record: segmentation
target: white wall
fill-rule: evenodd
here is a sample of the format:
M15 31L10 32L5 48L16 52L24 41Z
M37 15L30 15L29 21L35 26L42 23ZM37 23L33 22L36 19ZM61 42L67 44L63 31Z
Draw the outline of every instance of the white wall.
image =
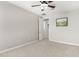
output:
M37 40L38 40L38 16L33 14L28 11L18 7L7 2L0 2L0 50L1 50L13 47L19 45L24 44L22 43L27 43L28 41Z
M63 43L75 45L79 45L79 9L75 10L73 10L68 12L60 13L54 13L50 16L49 25L50 25L49 28L49 40L52 41ZM68 27L56 27L56 18L61 18L62 17L68 17Z

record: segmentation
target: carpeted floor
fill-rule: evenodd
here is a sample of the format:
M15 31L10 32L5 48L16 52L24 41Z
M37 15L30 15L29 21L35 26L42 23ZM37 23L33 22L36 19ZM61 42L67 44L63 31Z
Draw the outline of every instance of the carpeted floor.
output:
M39 41L33 44L19 48L15 49L11 51L6 52L2 54L0 54L1 57L78 57L79 55L79 47L77 46L72 46L58 43L49 41L47 40L43 40Z

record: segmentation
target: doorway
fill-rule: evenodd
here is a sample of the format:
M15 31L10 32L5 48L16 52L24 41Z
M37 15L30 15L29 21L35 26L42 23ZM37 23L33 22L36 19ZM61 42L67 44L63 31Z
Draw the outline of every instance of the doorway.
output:
M48 18L42 19L44 18L40 18L39 21L39 40L49 39L49 19Z
M44 34L44 39L49 39L49 19L44 19L43 24L44 31L43 36Z

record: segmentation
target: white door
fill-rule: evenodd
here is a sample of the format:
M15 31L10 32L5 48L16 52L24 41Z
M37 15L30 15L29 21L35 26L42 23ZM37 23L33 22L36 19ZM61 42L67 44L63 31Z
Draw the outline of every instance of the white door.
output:
M44 38L43 32L44 30L43 24L44 26L43 21L43 19L41 18L39 18L39 40L43 40Z

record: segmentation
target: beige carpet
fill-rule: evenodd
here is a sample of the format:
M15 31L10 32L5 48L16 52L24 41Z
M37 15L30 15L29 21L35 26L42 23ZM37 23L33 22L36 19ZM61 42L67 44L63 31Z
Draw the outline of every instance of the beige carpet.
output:
M58 43L54 42L51 42L47 40L43 40L39 41L33 44L19 48L13 50L2 54L0 54L1 57L7 56L5 57L31 57L29 56L36 57L41 57L39 56L44 57L74 57L79 56L79 47L75 46L72 46Z

